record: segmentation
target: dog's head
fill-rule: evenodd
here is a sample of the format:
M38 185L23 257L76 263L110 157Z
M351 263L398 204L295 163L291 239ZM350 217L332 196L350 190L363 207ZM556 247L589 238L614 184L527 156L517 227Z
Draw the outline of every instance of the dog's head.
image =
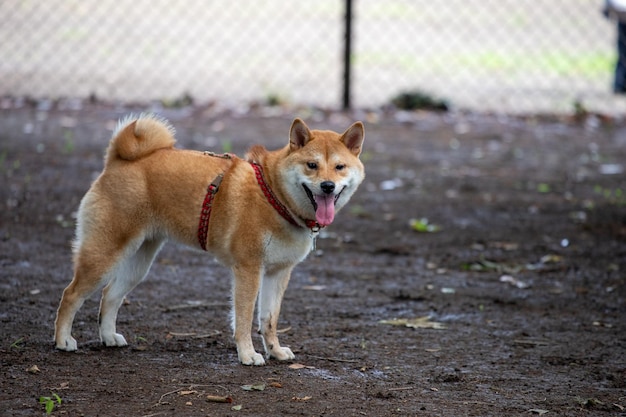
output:
M282 184L292 207L302 218L313 219L323 227L332 223L336 212L346 204L364 178L364 168L359 158L364 140L364 125L357 121L342 134L331 131L310 130L302 120L296 118L291 125L287 157L281 161L279 170Z

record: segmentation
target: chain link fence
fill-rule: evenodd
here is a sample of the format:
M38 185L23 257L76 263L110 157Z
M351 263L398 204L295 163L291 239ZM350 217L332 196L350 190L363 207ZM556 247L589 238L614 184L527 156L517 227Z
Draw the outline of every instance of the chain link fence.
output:
M235 105L266 102L339 108L342 104L346 0L289 1L285 0L182 0L7 0L0 2L0 95L16 97L71 97L140 102L159 100L174 103L218 101ZM601 15L602 0L354 0L352 6L351 105L358 108L374 108L387 105L401 92L418 92L458 108L482 111L528 112L571 112L576 101L591 110L612 113L626 110L624 99L610 92L616 55L615 25Z

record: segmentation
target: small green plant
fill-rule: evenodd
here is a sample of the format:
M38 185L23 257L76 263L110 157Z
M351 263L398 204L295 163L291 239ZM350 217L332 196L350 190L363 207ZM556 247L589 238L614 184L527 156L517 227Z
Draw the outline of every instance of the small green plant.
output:
M549 184L545 183L539 183L536 188L539 193L549 193L551 190L551 188Z
M602 196L605 200L611 204L613 204L621 206L626 205L626 192L620 188L610 189L612 188L605 188L597 184L594 188L594 192L598 195Z
M411 228L415 231L422 233L435 233L441 231L441 227L438 225L430 223L427 218L423 218L419 219L411 219L409 223Z
M391 100L393 105L402 110L416 110L421 109L425 110L446 111L449 109L449 104L444 100L433 97L431 94L422 91L417 90L413 91L409 91L400 93Z
M582 101L578 99L574 101L573 106L574 116L580 117L585 116L589 114L588 110Z
M74 152L75 148L74 139L74 135L73 131L69 130L66 130L64 134L64 144L62 152L65 154L71 154Z
M10 345L11 350L12 349L16 349L18 350L23 348L24 346L23 347L24 338L20 338L16 340Z
M194 98L187 91L180 96L176 98L172 98L162 99L161 102L162 105L167 108L182 108L194 105Z
M284 105L285 101L279 94L275 93L269 93L266 99L266 103L267 105L272 107Z
M62 401L59 395L53 392L51 397L45 396L43 396L39 397L39 403L43 405L44 405L45 409L47 415L50 415L54 409L56 405L61 405Z

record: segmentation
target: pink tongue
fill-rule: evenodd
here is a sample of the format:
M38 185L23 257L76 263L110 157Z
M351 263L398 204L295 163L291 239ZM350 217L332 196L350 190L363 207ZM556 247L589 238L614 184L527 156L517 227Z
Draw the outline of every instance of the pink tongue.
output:
M317 205L316 216L316 221L322 226L326 226L331 224L334 219L335 211L334 200L334 196L326 195L316 195L315 200Z

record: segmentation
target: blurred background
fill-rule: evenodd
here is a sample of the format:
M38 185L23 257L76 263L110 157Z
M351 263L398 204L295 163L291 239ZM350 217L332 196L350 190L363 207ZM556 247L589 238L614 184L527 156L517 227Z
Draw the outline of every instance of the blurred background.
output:
M512 113L569 113L581 109L608 114L623 113L626 108L624 98L613 94L611 88L616 55L616 27L601 14L602 0L353 0L350 11L346 0L291 1L281 0L185 0L5 0L0 3L0 97L46 99L68 98L131 102L159 101L170 106L216 102L234 106L265 105L302 105L333 109L415 106ZM347 11L350 12L350 49L346 50Z

